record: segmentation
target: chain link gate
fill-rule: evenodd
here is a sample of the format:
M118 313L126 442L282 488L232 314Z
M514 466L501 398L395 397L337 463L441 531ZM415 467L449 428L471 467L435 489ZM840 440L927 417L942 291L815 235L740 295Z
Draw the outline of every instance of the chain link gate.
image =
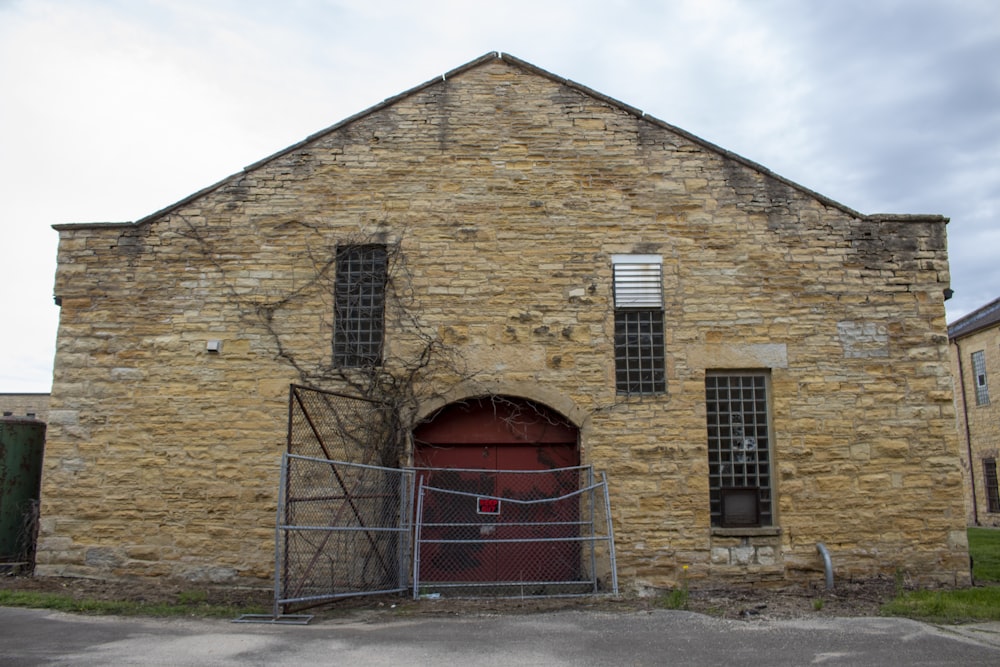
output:
M613 532L606 478L596 481L590 465L539 471L508 471L457 469L419 469L414 544L413 597L444 591L461 596L543 596L592 595L602 592L618 594Z
M311 616L289 613L347 597L410 591L410 558L412 549L412 590L415 597L423 590L448 590L466 596L618 594L613 535L606 479L596 480L591 466L529 471L400 468L395 465L399 457L397 420L384 404L364 398L291 385L288 420L288 449L282 459L275 543L274 611L271 615L244 615L240 622L307 623Z
M395 466L397 429L395 418L384 404L364 398L292 385L290 389L288 421L288 450L282 459L275 542L275 571L274 610L269 622L304 623L312 617L287 613L351 596L400 592L408 589L408 562L413 472ZM241 618L247 622L264 620L256 614Z

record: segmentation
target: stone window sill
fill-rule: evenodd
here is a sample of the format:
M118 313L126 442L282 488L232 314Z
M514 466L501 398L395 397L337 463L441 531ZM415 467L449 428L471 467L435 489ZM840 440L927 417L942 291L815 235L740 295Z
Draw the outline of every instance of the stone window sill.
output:
M782 531L780 527L769 526L767 527L726 528L718 527L711 527L711 535L719 537L761 537L780 536Z

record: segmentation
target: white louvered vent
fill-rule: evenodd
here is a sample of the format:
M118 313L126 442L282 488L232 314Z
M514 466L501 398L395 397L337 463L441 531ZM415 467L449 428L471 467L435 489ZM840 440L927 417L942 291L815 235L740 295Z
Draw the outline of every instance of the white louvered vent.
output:
M662 257L655 255L612 255L614 274L614 299L616 308L662 308Z

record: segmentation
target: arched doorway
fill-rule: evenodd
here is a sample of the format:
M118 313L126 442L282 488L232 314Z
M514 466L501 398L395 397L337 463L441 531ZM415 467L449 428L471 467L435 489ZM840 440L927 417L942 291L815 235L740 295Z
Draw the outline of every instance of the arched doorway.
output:
M564 417L550 408L526 399L504 396L476 398L447 405L414 429L414 460L417 467L440 468L468 468L502 470L542 470L579 465L578 429Z
M432 544L421 554L420 579L427 582L465 581L469 582L518 581L526 577L535 581L563 581L576 579L580 565L576 501L542 505L533 501L572 494L580 485L579 429L556 411L528 399L506 396L490 396L465 400L444 406L414 430L414 463L424 485L458 491L461 495L427 496L424 515L430 526L424 529ZM499 498L495 518L483 511L482 498ZM549 473L527 474L520 471L553 471ZM545 540L543 553L539 547L538 538Z

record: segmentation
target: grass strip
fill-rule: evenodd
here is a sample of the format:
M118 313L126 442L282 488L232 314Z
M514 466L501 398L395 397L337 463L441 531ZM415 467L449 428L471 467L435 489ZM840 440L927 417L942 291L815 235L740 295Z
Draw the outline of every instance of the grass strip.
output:
M898 616L936 623L962 623L980 621L1000 621L1000 587L985 587L937 591L921 590L904 592L891 601L882 606L881 613L887 616Z
M973 528L968 529L969 550L973 563L972 575L976 582L1000 582L1000 530L993 528Z
M238 608L227 605L216 605L203 602L189 603L157 603L120 600L98 600L86 598L78 599L68 595L28 591L0 590L0 606L40 608L72 613L99 615L145 616L164 617L179 617L183 616L233 618L244 614L265 613L269 611L262 608Z

